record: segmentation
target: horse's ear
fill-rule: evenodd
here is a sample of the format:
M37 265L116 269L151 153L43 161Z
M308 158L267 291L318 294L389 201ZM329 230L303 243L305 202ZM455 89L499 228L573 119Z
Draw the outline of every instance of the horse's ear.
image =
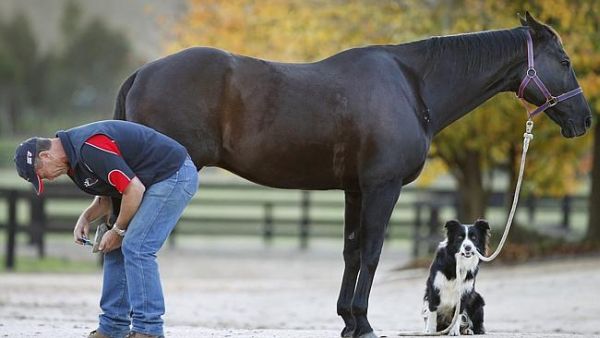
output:
M522 26L528 26L526 18L525 18L519 13L517 13L517 15L519 19Z
M538 34L543 32L546 30L546 26L542 23L538 21L527 11L526 12L526 17L525 19L526 21L524 25L530 27L533 31L534 33L538 33Z

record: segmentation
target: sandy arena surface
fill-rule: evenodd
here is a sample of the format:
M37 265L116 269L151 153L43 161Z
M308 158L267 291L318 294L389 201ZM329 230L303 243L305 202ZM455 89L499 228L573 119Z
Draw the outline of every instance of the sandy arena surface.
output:
M265 247L259 240L205 239L180 243L176 249L165 248L159 257L167 306L166 337L232 337L337 338L343 322L336 314L336 301L342 269L341 241L313 241L308 251L282 246ZM514 266L484 265L477 281L477 288L486 300L486 327L491 337L600 337L600 257L589 257ZM96 325L101 278L100 272L88 274L0 274L0 337L85 337ZM391 245L385 248L370 298L369 318L377 334L392 337L403 331L419 331L424 326L420 315L426 270L397 271L393 269L407 261L407 252ZM49 255L81 255L81 247L49 248Z

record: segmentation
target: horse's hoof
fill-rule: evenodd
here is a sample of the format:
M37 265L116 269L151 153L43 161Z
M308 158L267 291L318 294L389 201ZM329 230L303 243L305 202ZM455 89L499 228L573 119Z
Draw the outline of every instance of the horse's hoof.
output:
M380 337L376 335L372 330L371 332L360 335L358 338L380 338Z

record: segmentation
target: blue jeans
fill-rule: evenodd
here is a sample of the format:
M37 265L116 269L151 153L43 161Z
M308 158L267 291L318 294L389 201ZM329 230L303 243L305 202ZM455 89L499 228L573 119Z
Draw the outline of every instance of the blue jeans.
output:
M124 337L130 331L159 336L164 335L162 315L166 312L156 257L157 253L175 226L186 206L198 188L198 172L189 156L179 170L170 177L149 187L145 192L140 207L130 222L120 249L114 250L104 255L104 270L102 294L100 304L103 313L99 317L99 332L112 337Z

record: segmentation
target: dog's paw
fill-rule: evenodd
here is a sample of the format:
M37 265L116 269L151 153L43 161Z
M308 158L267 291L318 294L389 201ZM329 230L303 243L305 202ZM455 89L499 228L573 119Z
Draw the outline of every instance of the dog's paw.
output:
M450 330L448 333L448 335L453 336L460 336L460 325L454 325Z

